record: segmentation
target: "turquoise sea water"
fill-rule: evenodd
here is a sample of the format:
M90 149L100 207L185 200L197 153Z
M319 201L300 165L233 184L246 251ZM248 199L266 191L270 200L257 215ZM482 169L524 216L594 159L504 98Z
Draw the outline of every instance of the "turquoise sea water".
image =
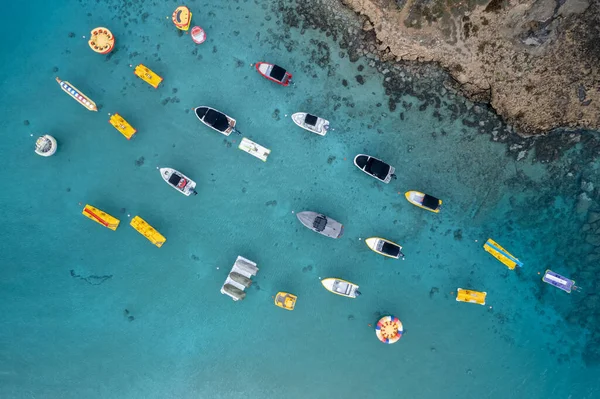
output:
M480 397L491 398L599 398L598 364L587 360L589 326L565 321L584 294L570 295L542 284L538 273L550 268L576 279L578 259L569 256L586 252L572 209L576 192L562 192L550 180L549 168L528 158L518 163L505 155L506 148L441 110L443 118L434 117L432 108L388 111L382 76L364 60L349 62L332 39L314 30L289 29L268 2L190 2L194 24L205 28L209 39L199 47L175 29L169 18L177 3L123 2L28 2L25 22L8 17L23 12L14 4L6 5L1 32L13 40L2 42L2 168L0 258L3 274L0 287L0 398L15 398L398 398ZM266 164L237 149L240 136L225 137L201 125L190 109L200 105L212 106L234 117L244 135L273 150ZM257 262L260 270L244 302L234 302L218 292L238 254ZM301 227L293 212L315 209L345 224L345 237L333 241ZM377 183L351 165L353 156L366 151L396 166L398 179L387 185ZM198 182L198 197L184 197L163 183L156 166L175 167ZM395 314L404 324L405 336L394 346L379 343L371 326L383 314ZM108 26L117 37L117 50L109 57L92 53L84 38L94 26ZM294 73L295 86L283 88L260 77L251 65L260 60L276 62ZM333 129L323 138L297 128L288 116L297 111L313 112L329 119ZM405 261L382 258L370 251L360 239L379 235L404 245ZM522 270L510 271L481 249L490 236L526 263ZM325 277L340 277L359 284L363 295L355 301L329 294L318 281ZM444 199L443 213L436 215L409 205L402 193L414 188ZM159 250L128 226L129 216L140 215L168 238ZM88 112L60 90L53 77L66 79L102 106L98 113ZM80 214L86 202L122 219L117 232L105 229ZM59 150L47 159L33 154L34 139L45 131L57 138ZM457 286L488 292L486 307L456 302L454 298ZM109 113L120 112L139 132L129 142L107 123ZM143 63L165 78L157 91L134 76L131 66ZM293 313L276 308L271 298L278 291L290 291L300 298ZM310 64L323 42L331 49L328 70ZM366 83L360 85L355 78L359 64ZM589 293L598 280L580 282ZM401 100L418 105L418 99L405 95ZM441 97L448 104L462 100Z

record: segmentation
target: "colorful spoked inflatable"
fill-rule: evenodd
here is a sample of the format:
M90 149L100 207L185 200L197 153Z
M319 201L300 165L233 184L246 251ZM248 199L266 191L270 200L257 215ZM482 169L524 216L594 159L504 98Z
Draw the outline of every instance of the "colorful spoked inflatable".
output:
M376 335L381 342L388 344L392 344L397 342L401 337L403 333L403 327L401 321L396 317L389 315L381 318L378 322L375 328Z

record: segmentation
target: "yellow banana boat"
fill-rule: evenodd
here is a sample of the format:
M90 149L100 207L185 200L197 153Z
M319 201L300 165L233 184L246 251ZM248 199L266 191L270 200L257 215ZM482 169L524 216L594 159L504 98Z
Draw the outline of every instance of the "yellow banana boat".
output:
M115 128L129 140L130 140L132 136L136 133L136 129L135 129L121 116L117 112L110 117L109 122Z
M90 205L86 204L82 212L83 215L96 222L114 231L116 230L120 222L120 220L94 207Z
M156 246L160 248L166 241L166 238L163 236L139 216L135 216L131 221L130 224L134 229L144 236L151 242Z
M149 84L156 89L162 81L164 79L158 75L148 68L142 64L140 64L134 69L134 74Z
M522 267L523 263L519 259L515 257L502 247L496 242L490 238L484 245L483 248L489 253L502 263L512 270L517 266Z
M485 305L485 301L487 292L481 292L469 290L458 288L457 293L456 301L459 301L471 303L476 303L481 305Z

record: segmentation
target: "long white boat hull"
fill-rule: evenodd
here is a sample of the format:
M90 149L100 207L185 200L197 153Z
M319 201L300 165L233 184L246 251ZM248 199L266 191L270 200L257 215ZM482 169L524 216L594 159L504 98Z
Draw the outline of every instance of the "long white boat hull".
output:
M293 113L291 117L295 124L304 129L313 133L323 136L325 136L329 128L329 121L319 117L316 118L314 125L307 123L306 120L307 112L299 112L297 113Z

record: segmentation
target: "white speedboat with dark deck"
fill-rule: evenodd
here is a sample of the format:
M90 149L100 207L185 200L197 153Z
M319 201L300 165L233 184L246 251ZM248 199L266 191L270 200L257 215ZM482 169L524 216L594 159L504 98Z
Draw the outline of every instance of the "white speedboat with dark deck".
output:
M354 159L354 164L360 169L367 174L386 184L390 182L392 178L396 178L395 172L395 168L388 164L374 157L368 155L362 154L358 154Z
M329 128L329 121L319 117L303 112L299 112L297 113L293 113L291 117L295 124L302 128L311 132L322 136L326 135Z
M186 176L182 173L174 169L170 168L160 168L160 172L162 177L165 182L178 191L187 196L189 196L192 194L197 195L195 188L197 184L193 180Z
M236 123L236 120L221 112L210 107L204 106L200 106L194 109L196 115L200 121L209 127L227 136L234 132L241 134L235 127Z
M304 211L296 214L297 217L304 226L318 233L328 237L336 239L342 237L344 229L342 224L322 214L311 211Z
M378 237L370 237L365 240L365 242L370 249L379 254L390 258L399 259L401 256L404 260L404 255L401 251L403 247L395 243L386 239Z

